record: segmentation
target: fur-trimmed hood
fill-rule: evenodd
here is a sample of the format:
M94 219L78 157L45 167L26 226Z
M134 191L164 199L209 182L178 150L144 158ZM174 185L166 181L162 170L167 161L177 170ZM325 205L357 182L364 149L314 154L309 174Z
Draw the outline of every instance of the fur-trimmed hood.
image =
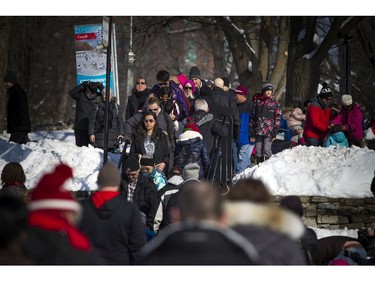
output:
M178 137L177 141L176 139L177 142L184 141L185 141L199 137L199 138L203 140L203 136L198 132L189 130L184 132Z
M226 201L224 204L225 210L227 217L227 222L230 227L238 225L246 225L250 224L254 225L263 226L284 234L295 240L300 239L305 230L305 226L300 218L294 214L277 206L273 205L259 204L246 201Z

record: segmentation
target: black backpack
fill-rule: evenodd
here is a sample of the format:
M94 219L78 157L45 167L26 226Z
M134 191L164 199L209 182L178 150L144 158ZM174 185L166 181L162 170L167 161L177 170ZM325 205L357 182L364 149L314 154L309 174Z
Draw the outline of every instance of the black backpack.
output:
M176 166L182 171L185 166L190 163L195 163L196 161L196 159L194 155L191 151L189 147L186 144L179 153L175 156L174 161L174 166Z

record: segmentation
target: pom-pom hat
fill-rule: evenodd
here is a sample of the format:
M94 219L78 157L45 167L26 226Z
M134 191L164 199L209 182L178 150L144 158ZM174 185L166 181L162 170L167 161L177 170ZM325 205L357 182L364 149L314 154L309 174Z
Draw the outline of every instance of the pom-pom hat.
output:
M30 211L49 209L50 210L70 210L78 213L82 209L69 190L65 189L64 184L68 179L72 178L73 174L72 168L67 165L63 164L58 164L52 173L48 173L43 176L42 177L36 186L31 192L29 205L28 206Z

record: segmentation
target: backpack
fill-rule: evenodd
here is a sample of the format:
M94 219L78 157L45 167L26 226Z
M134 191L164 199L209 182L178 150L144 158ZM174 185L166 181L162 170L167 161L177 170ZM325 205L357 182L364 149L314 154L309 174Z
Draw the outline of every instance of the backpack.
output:
M190 163L195 163L196 161L196 159L194 155L191 151L189 147L186 144L179 153L175 156L174 161L174 166L176 166L182 171L185 166Z

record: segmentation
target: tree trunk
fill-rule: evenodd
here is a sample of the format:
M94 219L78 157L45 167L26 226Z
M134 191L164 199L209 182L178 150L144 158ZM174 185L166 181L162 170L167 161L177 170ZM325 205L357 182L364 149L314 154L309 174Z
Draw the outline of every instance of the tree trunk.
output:
M12 21L12 17L8 17L2 16L0 19L0 53L5 55L0 55L0 77L1 81L0 82L2 86L0 88L0 135L6 128L6 120L5 122L6 114L6 90L3 86L3 79L7 71L8 59L9 39Z

